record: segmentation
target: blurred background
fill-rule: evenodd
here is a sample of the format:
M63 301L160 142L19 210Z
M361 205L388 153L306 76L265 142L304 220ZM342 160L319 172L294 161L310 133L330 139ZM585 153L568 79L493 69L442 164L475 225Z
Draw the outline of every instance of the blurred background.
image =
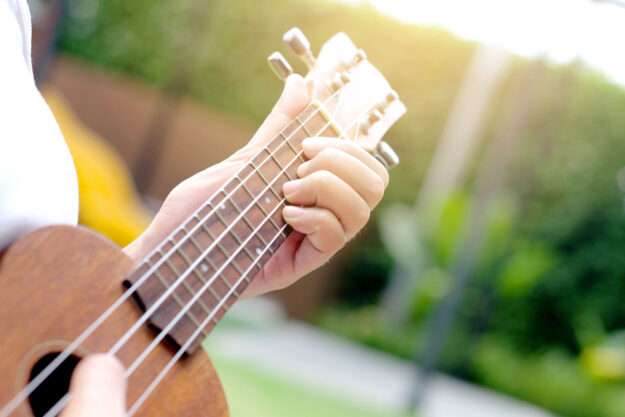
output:
M385 197L365 230L328 264L292 287L271 296L239 303L204 344L219 370L233 416L530 416L625 417L625 58L622 53L625 36L625 5L617 0L468 1L192 0L50 0L30 2L35 26L33 55L38 82L62 129L74 157L80 180L80 221L125 246L140 233L171 188L186 177L221 160L247 142L271 108L283 87L266 65L266 57L277 48L288 56L280 36L295 25L307 35L315 53L332 34L344 30L388 79L409 110L385 137L401 158ZM304 72L303 63L290 59L296 71Z

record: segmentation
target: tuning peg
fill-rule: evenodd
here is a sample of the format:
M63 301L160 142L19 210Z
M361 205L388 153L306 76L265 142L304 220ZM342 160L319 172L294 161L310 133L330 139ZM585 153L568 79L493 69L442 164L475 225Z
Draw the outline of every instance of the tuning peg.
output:
M387 169L391 169L399 163L399 157L390 146L385 141L380 141L376 148L373 152L373 156L383 164Z
M273 52L267 59L269 65L272 69L276 75L281 81L285 81L287 77L293 73L293 69L288 62L283 56L280 52Z
M295 27L284 33L283 40L294 53L306 64L309 69L313 67L315 62L315 58L312 53L310 47L310 43L300 29Z
M331 91L333 93L351 81L351 76L346 72L342 72L340 73L336 73L334 77L326 81L326 85Z
M373 124L377 122L382 119L383 115L390 104L399 98L397 93L393 89L387 93L384 99L374 105L367 115L363 116L359 124L359 129L363 134L367 135Z
M366 135L369 131L373 124L381 120L382 116L382 112L374 108L374 109L370 111L367 115L363 116L363 117L359 125L359 128L362 133Z
M343 60L343 63L345 67L349 69L350 68L356 65L362 61L366 59L366 55L364 51L361 49L359 49L352 58Z
M379 111L375 109L369 114L368 120L371 125L375 123L380 120L381 120L382 116L382 113Z
M398 94L393 90L392 90L386 95L385 99L377 103L374 107L378 111L383 114L388 106L394 101L398 99Z
M392 90L388 92L386 96L386 100L389 104L393 102L394 101L399 99L399 97L396 91L394 90Z

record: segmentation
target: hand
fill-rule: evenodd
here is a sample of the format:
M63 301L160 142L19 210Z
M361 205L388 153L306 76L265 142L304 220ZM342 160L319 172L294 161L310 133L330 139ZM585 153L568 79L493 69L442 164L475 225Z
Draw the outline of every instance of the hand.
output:
M196 174L177 185L170 193L152 222L144 233L123 250L138 263L177 227L186 219L225 183L267 143L274 137L298 114L305 108L309 101L307 86L302 77L298 75L292 75L287 79L283 93L267 118L248 144L225 160Z
M124 378L124 368L118 360L111 356L103 354L95 354L83 359L76 368L71 380L70 391L71 396L68 404L62 412L60 417L122 417L126 415L125 400L126 382Z
M302 143L304 154L309 160L301 165L297 172L299 179L285 183L283 189L286 200L293 205L286 206L283 211L283 218L294 230L270 260L254 279L242 296L247 297L288 286L307 273L322 265L334 254L367 223L371 211L380 201L388 182L388 173L382 164L353 142L334 138L307 138Z
M380 200L388 181L387 171L376 159L352 142L327 138L308 138L303 143L304 155L311 160L299 167L298 172L299 179L285 183L283 191L288 202L293 204L284 208L283 218L294 230L265 266L255 277L243 294L245 298L288 286L310 271L322 265L365 225L371 211ZM275 107L250 142L246 146L226 160L197 174L178 185L170 194L147 231L138 239L126 248L126 252L138 261L144 256L204 202L231 177L308 104L309 98L307 85L299 75L293 75L288 78L283 92Z

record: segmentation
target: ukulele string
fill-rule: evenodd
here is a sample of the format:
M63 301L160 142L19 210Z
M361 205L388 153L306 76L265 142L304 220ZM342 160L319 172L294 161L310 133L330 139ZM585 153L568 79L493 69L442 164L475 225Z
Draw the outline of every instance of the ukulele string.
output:
M158 385L167 374L171 368L180 358L188 348L193 341L200 335L201 331L205 328L216 313L230 296L243 282L248 273L252 271L257 262L262 258L274 242L288 226L286 223L276 234L250 266L244 273L244 274L228 293L205 319L201 324L194 332L191 336L159 373L132 406L128 411L128 416L132 416L138 409Z
M162 380L170 369L175 364L210 321L230 295L243 283L249 271L253 269L255 263L260 260L275 239L281 234L280 230L254 262L236 283L230 291L212 311L201 324L188 339L183 346L179 348L176 354L165 366L157 376L130 408L128 415L132 416L140 406ZM375 102L361 113L344 131L347 131L353 127L355 123L360 121L363 116L375 106ZM188 303L186 307L188 308L191 303ZM227 262L234 258L231 257ZM286 224L283 229L288 226Z
M156 337L152 341L150 344L129 367L124 373L124 377L127 378L138 368L143 361L185 314L204 293L217 278L222 271L249 241L273 214L286 200L282 198L271 212L263 221L243 243L223 264L184 307ZM284 225L265 248L260 255L244 273L234 286L230 290L220 301L214 309L208 313L207 318L199 325L194 333L181 350L178 351L175 360L170 362L166 365L167 371L161 371L162 375L155 384L156 378L144 393L147 392L142 402L163 378L171 367L180 357L192 342L206 326L227 300L247 276L250 271L262 257L277 237L281 235L288 225ZM66 393L43 417L50 417L54 416L60 412L70 399L70 393ZM106 354L112 355L116 352L112 351L119 345L121 348L132 335L127 332ZM288 168L304 151L300 151L284 169ZM195 266L191 265L184 271L183 275L190 273ZM283 173L281 172L274 179L274 181ZM155 387L146 392L153 385ZM127 336L126 340L122 339ZM324 126L321 131L326 128Z
M201 254L196 261L194 261L172 285L155 303L152 307L142 315L139 319L113 347L108 353L115 354L132 336L136 331L167 298L200 262L228 232L234 224L240 220L243 216L254 204L262 194L266 192L277 179L304 153L300 151L251 203L246 207L235 221L214 241L212 245ZM117 308L119 304L129 297L126 296L132 292L148 278L150 271L148 271L99 318L97 325L92 324L93 329L88 334L79 336L69 347L56 358L57 364L53 362L48 365L38 376L42 376L41 381L36 381L36 377L31 383L34 385L29 391L24 394L24 398L54 371L62 361L66 359L76 348L83 341ZM302 129L302 127L320 111L321 107L317 109L274 150L258 167L262 167L267 160L291 138ZM334 111L332 119L325 124L317 133L317 135L322 132L330 125L332 120L337 113L342 102L344 95L340 94L337 106ZM53 415L52 410L60 411L68 399L66 394L47 414ZM200 224L199 224L178 242L179 246L184 240L188 238ZM328 104L341 90L339 90L326 99L323 104ZM243 181L246 180L259 170L255 168ZM241 185L240 183L225 199L229 198ZM205 216L204 220L212 214L217 209L215 208ZM217 276L213 276L208 284L212 283ZM177 249L177 247L173 247L167 255ZM16 406L24 399L16 401ZM159 265L155 264L153 269L156 269ZM157 248L151 253L155 253L159 248ZM23 391L29 388L28 384ZM225 266L231 261L227 260ZM65 353L65 357L59 357ZM48 375L42 375L45 371ZM281 202L275 207L279 207ZM179 231L175 231L172 236ZM5 416L0 413L0 417ZM59 404L60 408L56 409Z
M169 289L149 308L117 342L108 352L113 355L117 353L134 334L140 327L167 298L169 293L173 292L184 280L204 259L221 241L245 215L256 203L265 192L272 188L271 187L303 153L302 149L281 170L274 178L240 213L224 230L185 270L177 279ZM225 266L229 264L232 258L241 251L244 245L239 245L239 248L224 263L217 273L213 274L208 282L212 283L218 276ZM331 124L330 120L316 133L317 135L325 130ZM255 235L255 231L246 241L248 241ZM267 216L266 220L271 216Z
M192 341L198 337L202 329L206 327L212 318L219 310L227 300L243 281L246 276L256 265L275 241L289 225L284 224L278 231L272 239L253 262L241 278L220 301L216 307L211 311L207 317L197 328L185 344L179 349L174 357L176 360L170 360L165 366L166 370L162 370L134 404L127 414L129 417L133 414L165 376L169 370L189 347ZM124 377L127 378L136 370L141 363L167 333L164 329L142 353L124 373ZM66 406L70 398L70 393L66 393L53 407L49 409L43 417L54 417ZM182 316L173 319L169 325L175 324ZM196 301L192 300L184 307L189 308ZM286 200L283 199L276 207L280 207L280 204ZM202 288L202 293L207 288Z
M207 291L210 286L219 276L223 271L236 257L252 238L256 236L260 230L277 210L282 207L286 203L286 199L282 198L265 218L240 245L238 249L232 254L228 258L219 269L214 272L213 276L209 279L204 284L193 297L184 307L157 336L133 363L126 369L125 376L128 378L147 356L170 331L178 322L196 301ZM222 302L211 311L206 311L211 319L224 302L233 293L229 292L225 297L222 297ZM298 157L302 155L303 151L300 151L289 163L274 179L270 184L282 175L286 170ZM341 106L343 95L341 95L331 119L333 119ZM282 227L278 233L281 234L286 227ZM250 268L253 267L260 258L256 259ZM246 278L249 269L242 275ZM198 327L203 328L207 325L203 324ZM317 134L324 130L325 125ZM114 354L115 352L109 351L108 354ZM238 287L240 280L235 286ZM275 236L272 241L275 241Z
M204 285L198 291L188 302L184 307L152 341L150 344L130 366L125 370L125 377L129 377L139 366L147 356L160 342L189 310L193 305L208 289L211 285L229 264L231 260L235 258L250 240L255 237L257 233L267 222L271 217L281 206L286 200L282 198L263 221L250 235L239 247L236 252L232 254ZM220 309L222 305L233 293L229 291L212 311L206 311L210 319ZM277 234L281 234L286 227L282 227ZM206 327L205 323L198 326L202 328ZM253 262L252 267L256 265L258 259ZM248 270L246 270L243 276L247 276ZM271 243L277 239L274 237ZM108 354L114 354L109 351Z
M0 410L0 417L7 417L23 401L71 355L78 347L82 343L110 317L124 301L128 299L148 278L151 274L163 264L164 260L182 245L199 227L206 219L218 210L215 206L202 220L187 233L160 259L129 288L105 311L96 319L68 346ZM296 129L287 137L272 151L268 155L258 167L262 167L273 155L277 151L299 132L306 123L319 113L322 107L319 107ZM258 172L258 168L253 168L252 172L235 187L223 200L229 199L252 175ZM337 90L328 97L322 104L326 106L341 90ZM163 242L170 240L182 230L178 226ZM153 255L160 249L160 244L145 257L146 260ZM159 305L171 294L170 290L157 301ZM205 206L205 204L199 207L187 220L197 215ZM179 280L172 287L172 292L181 281ZM215 195L222 190L219 190L212 195ZM321 133L327 126L320 130Z
M104 312L96 319L70 344L49 364L3 407L0 411L0 417L7 417L53 372L96 330L100 327L105 320L144 283L155 270L162 265L166 258L181 246L200 226L207 218L216 212L217 207L213 207L202 220L187 233L160 259L130 287ZM306 123L319 113L324 106L320 106L287 137L272 151L268 155L258 166L262 167L274 154L304 127ZM258 172L258 168L253 168L252 172L235 187L223 200L229 199L252 175ZM183 280L177 280L171 288L157 300L159 306ZM342 91L342 88L330 95L321 105L326 105ZM171 240L181 230L178 226L163 242ZM188 217L185 222L198 214L206 205L204 204ZM162 244L151 251L145 259L149 258L161 248ZM319 132L323 131L329 124L328 122ZM142 317L152 313L145 312ZM212 195L219 194L220 190ZM339 99L343 98L341 93Z
M178 352L174 359L170 361L157 377L144 392L142 395L141 403L145 400L166 374L182 355L219 310L225 302L239 286L275 240L288 226L284 225L246 271L229 292L208 315L202 324L198 326L195 332ZM168 324L167 328L163 329L152 342L140 355L123 375L127 378L133 373L147 356L184 314L194 303L196 299L202 295L220 274L221 270L214 273L201 290L197 293L195 297L187 303L182 311ZM44 417L51 417L59 413L69 400L71 394L67 393L48 411ZM255 231L239 248L236 253L232 254L224 263L222 269L230 263L244 246L255 234ZM304 151L300 151L284 168L274 179L269 186L286 171L286 170ZM334 119L342 103L343 95L341 95L337 105L330 121ZM272 214L286 200L283 198L272 211ZM329 122L321 128L317 134L326 129L330 122ZM269 219L271 215L266 217L263 223ZM185 273L194 267L190 266ZM137 404L135 410L141 404ZM108 354L112 354L109 350ZM257 229L263 225L261 224Z

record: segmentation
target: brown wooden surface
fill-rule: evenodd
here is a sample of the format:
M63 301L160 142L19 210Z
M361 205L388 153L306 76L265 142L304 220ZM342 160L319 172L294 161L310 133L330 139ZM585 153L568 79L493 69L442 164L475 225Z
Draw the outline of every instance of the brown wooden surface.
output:
M121 282L134 265L114 243L86 229L67 226L53 226L38 230L18 240L5 253L0 266L0 326L3 342L0 347L0 407L4 406L27 382L32 365L42 356L51 352L59 352L72 341L94 320L123 293ZM228 415L225 397L212 364L204 352L198 352L176 364L136 414L143 416L198 416L223 417ZM79 355L107 351L139 317L140 312L129 299L80 347ZM171 358L174 353L168 345L160 344L129 379L127 403L129 408ZM127 367L153 339L155 332L142 326L117 355ZM20 416L31 416L29 404L25 402L11 415Z

